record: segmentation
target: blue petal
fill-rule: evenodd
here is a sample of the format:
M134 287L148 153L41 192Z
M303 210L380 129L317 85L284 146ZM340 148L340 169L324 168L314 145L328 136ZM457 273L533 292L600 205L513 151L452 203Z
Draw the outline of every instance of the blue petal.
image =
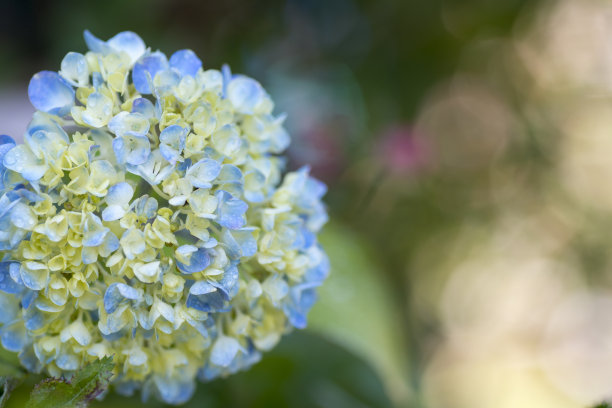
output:
M113 206L109 206L103 210L102 215L102 219L105 221L113 221L117 220L121 218L126 214L126 209L125 211L122 207L115 205L111 205Z
M26 287L30 289L38 291L44 289L48 283L49 275L49 270L45 268L31 270L26 268L22 265L20 268L20 272L21 280Z
M157 375L153 377L159 398L165 403L173 405L180 405L185 403L192 397L195 390L195 384L193 380L189 379L177 379L170 377L163 377Z
M70 139L65 131L58 123L58 122L51 117L40 112L35 112L30 123L29 123L27 128L26 139L31 136L40 131L47 133L52 133L54 138L58 137L62 139L65 143L70 143Z
M177 165L176 169L183 175L184 175L187 169L191 167L192 161L190 158L188 158L186 159L178 165Z
M30 206L20 202L15 206L11 212L11 220L12 224L19 228L31 231L38 222L38 217L35 215Z
M216 222L222 226L231 229L237 229L243 227L247 223L244 215L248 208L248 205L243 201L236 198L224 191L220 190L215 195L218 199L219 203L218 204Z
M18 274L19 266L19 262L6 261L4 262L0 262L0 290L7 293L14 294L19 293L23 291L24 287L15 281L11 276L10 270L13 269L13 273L14 275Z
M319 263L314 267L307 270L304 276L305 282L311 283L322 284L324 280L328 277L330 269L329 259L325 253L321 250L321 259Z
M118 163L127 163L136 166L143 164L148 160L151 152L150 141L146 136L143 137L128 135L113 140L113 147Z
M47 71L41 71L33 76L28 87L28 93L30 101L35 108L41 111L56 115L62 116L68 114L74 105L75 92L69 84L55 72Z
M240 169L234 165L228 164L224 164L221 169L220 173L218 176L216 181L220 184L233 183L244 184L244 177Z
M84 247L96 247L102 244L103 241L109 230L108 228L101 228L96 230L85 232L83 239L83 243L82 241Z
M234 296L235 296L239 288L238 281L239 283L239 275L237 267L232 263L224 272L222 279L218 281L211 281L210 283L218 289L226 300L230 300Z
M161 142L176 148L180 150L184 149L186 137L189 132L189 128L186 128L179 125L172 125L163 129L160 134L159 138Z
M9 265L9 276L16 282L21 285L23 285L23 281L21 279L21 268L20 264L15 264L17 265ZM26 308L27 310L27 306L23 306Z
M168 62L165 55L160 52L156 52L140 59L134 66L132 74L133 83L137 91L142 94L149 94L153 92L150 86L149 79L152 81L157 73L168 68Z
M156 112L155 107L152 102L145 98L138 98L133 101L132 108L132 113L139 113L145 117L149 120L156 117Z
M227 302L238 292L239 274L236 265L231 265L224 273L223 278L219 281L198 281L191 286L186 303L187 306L204 312L222 312L231 310Z
M11 322L19 315L21 315L20 303L17 297L10 295L2 295L0 298L0 309L2 312L0 315L0 323L5 324Z
M265 198L263 190L265 185L266 179L265 175L257 169L253 169L246 173L245 180L245 190L244 194L246 199L250 202L262 202Z
M188 265L182 263L177 260L176 263L179 270L184 273L189 274L200 272L205 269L210 265L210 256L208 252L205 248L198 248L198 250L191 254L190 261Z
M262 100L265 95L265 92L259 83L253 79L248 77L238 76L230 81L227 87L227 97L238 112L246 114L252 114L255 108Z
M35 305L36 307L31 309L37 309L46 312L59 312L63 310L63 306L59 306L50 300L43 297L41 297L36 300Z
M189 293L197 296L209 294L214 292L218 289L216 287L210 284L210 282L206 281L196 281L190 288L190 289Z
M139 387L140 383L136 381L115 381L114 384L114 390L119 394L123 396L132 396Z
M107 334L106 333L101 331L103 339L109 342L113 342L121 339L125 337L125 330L120 330L122 329L112 332L110 332L110 330L114 330L114 328L106 327L103 329L105 330Z
M212 185L210 183L218 176L221 170L220 164L215 160L206 158L197 162L187 170L186 177L194 187L203 188L208 188Z
M5 135L0 135L0 190L4 190L4 186L5 172L6 174L5 168L3 164L3 159L7 152L11 150L15 146L15 142L9 136ZM10 139L10 142L7 140Z
M160 134L160 153L169 163L175 164L180 158L180 154L185 147L186 136L189 132L189 128L185 128L178 125L172 125L165 128Z
M110 187L106 196L106 200L107 204L112 205L127 205L132 197L134 193L134 189L129 183L125 182L120 182Z
M17 189L13 192L15 193L20 197L26 200L31 203L37 203L45 200L44 199L44 198L33 192L21 187Z
M304 329L307 325L307 314L317 300L316 288L309 288L302 290L297 287L291 289L289 302L284 305L283 310L289 321L293 326L299 329Z
M87 85L89 78L89 71L87 62L85 56L79 53L73 52L69 52L63 59L61 63L60 75L71 82L72 85L79 86Z
M171 67L176 69L183 75L195 76L200 68L202 67L202 62L193 51L188 49L184 49L175 52L171 57L169 61Z
M100 248L100 254L105 257L119 248L120 244L119 240L115 235L114 233L109 231L103 243Z
M116 115L109 121L108 126L109 130L117 136L120 137L128 135L139 137L145 137L148 133L150 128L150 124L147 118L143 115L139 113L131 113L122 111Z
M159 148L162 156L165 160L174 165L181 157L179 152L165 144L161 144Z
M133 32L129 31L125 31L120 33L109 39L107 43L115 50L127 53L130 57L131 63L133 63L139 59L144 53L146 48L144 41L138 35Z
M140 176L148 182L149 184L156 185L165 180L173 171L175 167L171 164L167 164L167 162L161 155L159 148L150 153L145 163L138 165L127 164L126 169L132 173Z
M228 256L232 259L237 259L241 257L252 257L257 251L257 242L253 234L253 228L246 228L244 229L240 229L234 230L224 229L222 234L223 242L227 248Z
M28 340L25 328L23 322L15 322L14 324L8 325L3 326L0 330L0 339L3 347L9 351L17 352L22 350L26 345Z
M238 353L240 351L241 347L238 341L234 338L226 336L220 336L215 342L212 348L210 357L210 361L214 364L222 367L226 367L230 365Z
M92 73L92 83L94 88L96 92L99 92L101 87L105 82L101 74L101 73L96 71Z
M19 356L20 362L28 371L33 373L37 373L41 372L42 368L41 364L39 360L34 352L32 345L30 345L20 351Z
M117 308L121 302L127 299L132 300L140 300L142 297L142 293L136 289L126 284L122 283L112 283L107 289L104 296L104 308L107 313L113 313Z
M186 302L187 307L206 312L221 312L227 309L226 299L219 290L208 282L203 281L199 281L192 286Z
M86 43L88 48L92 51L96 53L106 54L112 51L111 47L105 42L94 36L89 30L84 30L84 39Z
M309 248L316 243L316 235L311 231L304 227L300 229L302 237L301 240L303 244L301 249L305 249L304 250Z
M11 144L15 145L16 144L15 140L11 137L7 135L3 134L1 134L0 137L0 145Z
M322 182L312 177L308 177L305 182L304 187L300 196L299 205L303 208L310 209L315 207L327 191L327 186Z
M222 69L221 69L223 81L222 92L222 97L225 98L227 97L227 88L230 82L232 77L231 70L228 64L223 64Z
M96 247L83 247L81 253L82 260L85 265L88 265L93 263L97 261L98 255L98 251Z
M79 368L79 360L77 356L73 354L62 353L58 357L55 362L58 367L63 370L68 371L73 371Z
M45 314L38 309L34 307L27 309L23 316L24 320L24 324L27 330L32 330L30 331L38 330L44 327L46 323Z
M139 198L132 203L134 211L138 216L144 215L148 219L152 218L155 214L158 207L158 203L156 199L152 197L146 195Z
M27 291L27 293L23 297L21 302L24 309L29 309L29 308L34 302L38 297L38 292L36 291ZM13 279L15 279L14 276Z
M88 217L85 223L82 242L84 247L95 247L101 245L106 235L110 230L102 224L102 222L98 216L89 212Z

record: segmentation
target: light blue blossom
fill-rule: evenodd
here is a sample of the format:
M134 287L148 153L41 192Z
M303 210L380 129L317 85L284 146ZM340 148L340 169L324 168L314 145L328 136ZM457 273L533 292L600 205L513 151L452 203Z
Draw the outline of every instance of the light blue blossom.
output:
M80 114L80 118L77 114L80 110L73 109L72 113L76 120L95 128L99 128L107 125L112 116L113 100L106 95L100 92L95 92L90 94L87 100L86 108Z
M69 140L65 131L51 118L39 112L35 112L32 122L31 122L25 135L26 144L22 145L17 145L5 152L2 158L4 167L18 173L27 180L33 182L38 180L48 171L51 166L55 166L67 148Z
M220 70L206 68L192 50L179 50L169 57L146 46L140 37L128 30L104 42L86 30L84 37L90 52L66 54L58 72L44 71L33 77L28 93L36 111L20 145L7 136L0 136L0 280L0 306L5 313L0 318L0 341L7 350L17 351L24 368L58 377L76 371L93 359L113 355L119 369L112 381L118 393L130 394L140 388L144 399L152 395L171 405L187 401L195 391L195 377L206 380L235 373L256 363L292 327L305 328L307 314L316 299L316 290L328 276L329 264L316 235L328 217L321 199L327 188L309 175L308 168L284 174L285 159L281 154L290 142L281 115L274 115L272 100L256 80L232 73L226 65Z
M134 193L134 191L130 184L125 182L121 182L109 188L106 197L106 202L108 206L102 211L102 219L105 221L113 221L119 219L125 215L129 207L130 201Z
M231 229L237 229L243 227L246 222L245 214L248 206L245 202L236 198L224 191L220 190L216 194L218 201L217 217L216 218L217 223L222 226Z
M150 143L147 135L149 130L150 124L146 117L139 113L130 113L123 111L113 117L108 124L108 129L118 137L113 140L113 149L119 163L127 163L133 165L139 165L145 163L148 158L151 151Z
M255 110L264 100L265 92L259 83L253 79L247 77L239 76L230 80L227 86L227 96L230 101L238 112L245 114L253 114Z
M123 32L116 35L106 42L99 39L92 34L87 30L84 31L84 37L88 47L91 51L105 55L114 52L124 53L128 55L132 64L138 60L145 53L145 42L136 34L129 31Z
M0 330L0 338L2 345L6 350L14 352L18 352L22 350L28 342L28 338L27 334L26 329L23 322L17 321L10 324L4 325Z
M170 175L174 169L174 166L169 163L164 159L159 150L156 150L149 154L147 159L144 163L136 165L128 162L126 169L130 172L140 176L150 184L152 185L156 185L160 183ZM122 152L123 147L119 150Z
M233 361L236 356L242 349L242 348L237 340L231 337L225 336L219 336L215 342L212 348L211 353L211 357L210 362L221 367L226 367L230 365Z
M84 226L82 257L84 264L90 264L97 261L98 255L106 257L119 248L119 240L109 228L104 226L100 218L93 214L89 214Z
M189 132L189 129L176 125L172 125L161 131L159 139L160 139L160 150L161 154L167 161L173 165L178 161L183 161L181 154L185 146L186 137Z
M28 87L28 96L33 106L37 109L44 112L60 116L66 115L74 105L75 93L70 84L55 72L47 71L41 71L32 77Z
M179 270L186 274L190 274L203 271L207 267L210 265L210 257L207 250L204 248L197 248L190 245L185 245L177 249L178 256L184 258L185 263L181 262L177 259L176 263Z
M220 173L221 169L221 165L215 160L207 158L194 163L187 171L185 176L191 183L194 187L201 188L211 188L212 183Z
M13 294L17 294L22 292L24 288L22 285L14 281L11 275L16 275L20 267L18 262L5 261L0 263L0 290L6 293ZM11 274L11 269L13 271Z
M145 98L138 98L133 101L132 106L132 113L139 113L150 121L157 119L158 115L157 114L156 109L152 102Z
M137 91L143 94L151 94L153 91L151 86L155 77L158 72L168 69L169 65L166 56L160 52L156 52L145 56L136 62L132 75L134 85Z
M170 67L174 68L179 72L182 77L186 75L194 77L197 73L202 67L202 62L192 50L186 49L177 51L171 56L169 61Z
M61 69L59 73L61 76L73 86L86 86L89 81L89 68L85 56L79 53L73 52L69 52L64 58L61 63Z
M231 298L236 294L238 281L238 273L237 269L234 265L230 265L224 272L222 278L218 280L198 281L191 286L187 300L187 306L205 312L220 312L228 310Z
M122 302L130 300L135 301L140 301L143 297L142 291L135 289L124 283L112 283L106 290L104 296L104 308L107 313L114 313L118 307Z

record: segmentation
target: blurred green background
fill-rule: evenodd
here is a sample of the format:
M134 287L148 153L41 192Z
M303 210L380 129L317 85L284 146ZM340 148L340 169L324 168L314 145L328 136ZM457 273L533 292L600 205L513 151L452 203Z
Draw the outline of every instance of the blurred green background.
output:
M229 63L234 70L258 78L275 99L278 112L288 112L287 126L293 136L290 167L311 163L314 174L329 185L327 199L331 220L321 239L331 258L332 272L311 315L309 329L292 334L250 371L200 386L189 407L295 407L558 408L588 406L612 395L612 258L609 251L612 222L612 1L606 0L387 0L286 0L282 1L108 0L103 2L4 0L0 11L0 131L20 138L33 111L25 92L30 75L44 69L57 70L66 51L85 51L82 32L86 27L103 40L124 29L138 32L149 46L167 52L191 47L210 69ZM129 400L112 395L96 406L138 407L137 399ZM10 406L22 407L27 385L18 389Z

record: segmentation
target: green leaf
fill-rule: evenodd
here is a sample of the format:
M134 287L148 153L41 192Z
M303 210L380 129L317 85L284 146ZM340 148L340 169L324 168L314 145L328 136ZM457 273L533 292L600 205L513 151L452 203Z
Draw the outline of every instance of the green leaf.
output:
M606 402L603 402L599 404L594 407L595 408L612 408L612 405L611 405Z
M36 385L31 394L30 399L26 405L26 408L86 408L92 400L103 392L108 386L114 366L112 361L112 357L106 357L101 360L97 360L76 373L71 379L57 378L49 378Z
M16 353L10 352L0 347L0 408L3 408L6 404L13 390L22 382L25 377L25 372L21 367Z
M12 392L17 386L21 381L21 377L6 377L2 376L4 377L0 377L0 385L2 389L2 394L0 397L0 408L3 408L6 404Z
M371 364L383 380L389 394L396 406L407 406L412 393L409 387L408 362L406 351L406 340L402 331L401 317L398 312L399 306L393 298L384 273L369 253L367 244L359 240L352 231L331 222L324 230L320 237L321 244L329 255L331 266L330 276L319 290L319 300L309 315L309 330L313 330L360 356Z

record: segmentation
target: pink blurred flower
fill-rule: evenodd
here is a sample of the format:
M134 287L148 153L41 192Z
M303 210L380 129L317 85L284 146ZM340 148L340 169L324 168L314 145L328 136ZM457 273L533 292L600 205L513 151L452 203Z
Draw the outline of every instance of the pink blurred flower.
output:
M377 158L381 162L382 166L392 173L399 174L413 173L421 170L425 168L429 162L429 153L426 145L423 139L418 136L410 125L396 125L385 130L380 138L380 143L378 147Z

